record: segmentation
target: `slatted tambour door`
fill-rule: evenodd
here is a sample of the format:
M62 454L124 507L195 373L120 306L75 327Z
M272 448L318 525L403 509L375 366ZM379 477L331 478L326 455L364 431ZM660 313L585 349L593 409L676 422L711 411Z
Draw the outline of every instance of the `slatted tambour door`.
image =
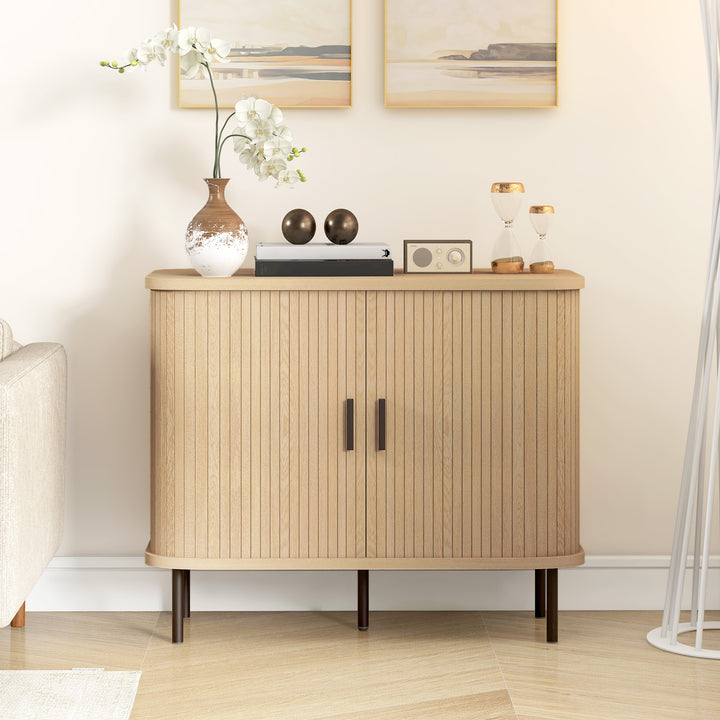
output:
M522 291L367 292L368 357L368 557L383 558L521 558L566 555L580 552L578 517L578 291ZM387 399L387 450L377 451L377 399Z
M153 333L152 374L153 437L152 442L152 526L150 552L161 556L206 559L332 558L363 556L365 547L365 293L316 291L242 291L152 292ZM346 452L345 403L349 397L355 401L355 451Z

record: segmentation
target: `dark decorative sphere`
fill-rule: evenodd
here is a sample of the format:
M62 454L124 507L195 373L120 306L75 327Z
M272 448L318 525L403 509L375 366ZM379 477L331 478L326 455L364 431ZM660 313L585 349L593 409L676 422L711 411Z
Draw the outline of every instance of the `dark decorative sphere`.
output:
M291 243L297 245L308 243L314 237L316 230L316 222L311 213L304 209L298 208L287 213L283 219L282 224L282 233L286 240Z
M335 209L327 217L324 224L324 230L326 235L331 242L336 244L343 245L348 244L354 240L358 233L358 222L356 216L350 211L346 209Z

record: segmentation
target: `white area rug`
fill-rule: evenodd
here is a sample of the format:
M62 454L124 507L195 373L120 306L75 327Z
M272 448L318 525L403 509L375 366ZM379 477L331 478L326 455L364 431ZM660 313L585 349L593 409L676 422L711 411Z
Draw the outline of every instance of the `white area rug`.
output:
M0 671L0 720L128 720L137 690L141 672L106 672L101 669L75 669L71 671Z

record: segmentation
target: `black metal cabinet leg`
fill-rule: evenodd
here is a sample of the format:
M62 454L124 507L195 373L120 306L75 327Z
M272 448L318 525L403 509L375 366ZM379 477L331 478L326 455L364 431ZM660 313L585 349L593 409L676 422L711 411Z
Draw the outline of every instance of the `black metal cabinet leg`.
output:
M358 600L358 630L364 631L368 629L369 623L369 570L359 570L357 574Z
M547 605L546 636L547 642L558 642L558 568L547 569Z
M184 576L184 570L174 569L172 571L172 643L183 643L183 624Z
M535 618L544 618L546 614L546 569L535 569Z
M190 618L190 570L183 570L183 614L183 618Z

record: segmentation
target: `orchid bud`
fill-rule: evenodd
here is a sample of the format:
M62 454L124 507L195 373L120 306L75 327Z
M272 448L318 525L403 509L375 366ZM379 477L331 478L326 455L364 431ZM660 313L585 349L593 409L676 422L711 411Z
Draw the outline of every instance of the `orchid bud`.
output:
M118 72L122 74L123 73L125 72L125 69L121 67L122 68L118 68Z
M117 62L113 61L111 64L111 65L113 68L117 68L118 67Z

